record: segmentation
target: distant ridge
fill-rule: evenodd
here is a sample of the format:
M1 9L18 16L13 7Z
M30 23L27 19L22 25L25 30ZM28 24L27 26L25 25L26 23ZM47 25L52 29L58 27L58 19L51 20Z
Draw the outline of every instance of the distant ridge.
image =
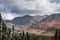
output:
M35 21L39 21L47 16L36 16L24 15L26 16L18 17L17 17L12 20L5 20L5 23L12 23L16 25L27 25L34 22Z

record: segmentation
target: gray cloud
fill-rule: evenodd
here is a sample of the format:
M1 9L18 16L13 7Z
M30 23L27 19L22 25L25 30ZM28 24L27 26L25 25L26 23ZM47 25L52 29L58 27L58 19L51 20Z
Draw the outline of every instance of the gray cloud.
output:
M51 3L49 0L17 0L19 1L14 1L14 4L16 4L14 8L13 7L12 12L14 12L22 14L39 14L40 11L40 14L53 13L58 11L55 11L60 8L60 7L57 6L60 6L60 4ZM56 8L57 8L58 9L56 9Z
M19 9L19 8L15 6L11 11L13 13L17 13L22 15L23 13L23 15L26 14L36 14L44 12L41 10L33 10L23 9Z
M60 0L50 0L50 2L54 3L58 3L56 4L60 3Z
M58 8L57 6L59 5L60 6L60 4L50 3L50 1L49 0L5 0L5 1L4 0L3 1L1 0L0 2L2 3L0 3L3 6L0 11L7 11L7 9L5 7L7 4L13 4L13 9L11 10L12 13L17 13L17 14L20 13L20 14L38 14L40 12L40 14L44 14L44 12L50 12L53 13L56 10L56 7ZM53 6L53 7L52 7ZM60 7L59 8L60 8Z
M32 1L36 1L34 0L24 0L29 2Z
M0 12L6 12L8 14L14 15L13 14L15 13L21 15L25 15L30 14L33 15L31 14L36 15L34 14L41 15L50 14L55 13L60 11L60 3L58 4L57 4L53 2L50 1L52 0L0 0L0 6L1 4L0 8ZM9 5L13 8L12 9L8 9L10 8L5 6L8 5ZM10 12L11 13L9 13L9 12ZM6 13L4 13L4 14L5 14Z

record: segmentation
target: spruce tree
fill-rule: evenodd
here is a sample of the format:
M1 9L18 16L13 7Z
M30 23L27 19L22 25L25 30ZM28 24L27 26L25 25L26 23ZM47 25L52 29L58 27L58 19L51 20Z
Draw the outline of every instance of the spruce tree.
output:
M12 27L13 33L13 37L14 35L14 24Z
M59 31L59 38L58 36L59 40L60 40L60 29Z
M7 32L8 30L8 35L7 40L11 40L11 29L9 27L8 29Z
M12 40L15 40L14 31L14 24L12 27L13 32L12 36Z
M1 14L0 15L0 39L2 40L6 39L6 36L4 35L7 35L7 29L6 25L3 20Z
M2 28L2 21L1 12L0 14L0 40L1 40L2 35L1 34L2 30L1 26Z
M24 34L25 34L23 30L23 40L24 38Z
M22 40L22 36L20 32L19 34L20 38L20 40Z
M5 33L7 32L7 28L5 23L4 22L3 20L2 25L2 32Z
M55 40L59 39L57 38L58 32L56 29L55 34Z
M2 21L1 13L0 14L0 25Z
M8 34L10 35L11 34L11 30L12 29L8 28L8 32L9 30Z
M27 31L26 34L26 40L29 40L29 36Z

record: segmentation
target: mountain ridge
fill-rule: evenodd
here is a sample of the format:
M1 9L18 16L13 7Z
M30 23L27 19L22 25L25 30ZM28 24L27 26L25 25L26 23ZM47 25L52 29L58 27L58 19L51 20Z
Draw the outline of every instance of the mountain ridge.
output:
M24 25L28 24L32 22L33 23L35 21L39 21L47 16L36 16L24 15L26 16L18 17L17 17L12 20L5 20L5 23L11 23L19 25Z

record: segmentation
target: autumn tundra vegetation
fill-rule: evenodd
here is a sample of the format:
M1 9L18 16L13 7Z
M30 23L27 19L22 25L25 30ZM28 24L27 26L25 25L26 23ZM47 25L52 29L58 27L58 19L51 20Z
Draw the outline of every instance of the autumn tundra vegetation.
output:
M32 34L31 34L27 32L25 33L23 30L20 34L19 32L18 34L13 31L15 31L14 26L13 24L12 29L7 27L6 24L5 24L3 19L2 18L1 13L0 15L0 40L60 40L60 30L58 29L55 30L55 35L53 36L43 36Z

